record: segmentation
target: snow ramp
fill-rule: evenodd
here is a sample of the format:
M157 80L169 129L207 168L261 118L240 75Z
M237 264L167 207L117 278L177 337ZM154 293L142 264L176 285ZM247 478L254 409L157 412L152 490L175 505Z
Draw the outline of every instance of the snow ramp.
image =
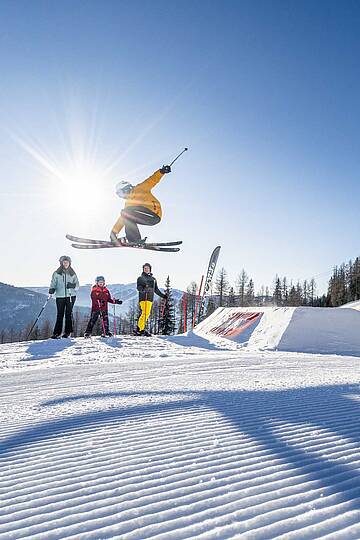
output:
M356 301L350 302L339 307L343 309L345 308L349 308L353 309L360 310L360 300L358 300Z
M275 350L295 352L350 355L360 356L360 312L353 309L298 307L260 307L242 308L219 308L211 315L196 327L194 333L207 339L226 338L232 340L250 349L261 350Z

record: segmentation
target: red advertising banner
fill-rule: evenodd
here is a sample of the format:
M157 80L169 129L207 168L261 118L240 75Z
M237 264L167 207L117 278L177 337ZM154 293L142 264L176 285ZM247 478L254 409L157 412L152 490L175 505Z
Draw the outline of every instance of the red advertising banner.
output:
M249 327L259 321L264 312L237 312L227 316L229 317L219 325L211 329L210 332L224 337L230 338L234 338L240 334Z

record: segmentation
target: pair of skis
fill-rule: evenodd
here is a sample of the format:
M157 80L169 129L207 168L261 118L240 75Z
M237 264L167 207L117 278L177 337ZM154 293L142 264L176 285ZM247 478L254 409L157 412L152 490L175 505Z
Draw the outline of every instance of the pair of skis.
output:
M93 249L116 248L131 248L148 250L164 252L178 252L180 248L174 246L179 246L183 241L166 242L146 243L123 243L116 244L112 242L108 241L91 239L79 237L67 234L66 237L68 239L72 242L72 247L79 249Z

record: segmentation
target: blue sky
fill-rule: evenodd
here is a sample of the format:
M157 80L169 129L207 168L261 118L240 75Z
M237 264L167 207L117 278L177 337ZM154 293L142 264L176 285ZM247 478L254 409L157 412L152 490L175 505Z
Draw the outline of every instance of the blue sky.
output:
M359 27L360 9L358 2L262 1L85 1L2 1L0 5L0 135L1 251L5 256L0 281L20 285L46 285L60 255L69 253L82 283L90 283L97 274L104 274L109 282L134 282L145 259L150 261L161 284L169 273L173 286L181 288L204 273L212 247L223 245L219 265L226 268L232 281L244 266L258 288L271 284L276 272L295 280L316 277L322 291L333 265L358 256L359 144ZM142 230L152 240L184 240L180 255L148 254L127 250L82 252L71 249L65 233L106 238L122 206L113 189L119 178L137 182L174 157L186 145L190 149L154 192L163 204L164 218L159 226Z

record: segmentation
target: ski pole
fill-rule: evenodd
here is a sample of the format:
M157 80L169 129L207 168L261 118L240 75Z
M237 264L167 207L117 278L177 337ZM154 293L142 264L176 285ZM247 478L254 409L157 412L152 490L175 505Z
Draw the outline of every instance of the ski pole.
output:
M116 305L114 302L113 307L113 314L114 330L114 336L118 335L117 334L116 321Z
M26 338L27 341L37 323L39 319L47 304L51 297L51 295L49 295L46 300L46 301L40 311L33 325Z
M72 330L73 336L74 334L75 327L74 320L73 311L74 307L74 303L72 299L72 296L70 296L71 312L71 316ZM76 337L75 335L74 337Z
M105 326L103 315L101 309L101 305L99 300L97 300L100 312L100 317L102 322L103 334L106 335Z
M182 154L188 150L189 149L185 147L184 150L182 150L170 164L169 166L171 167L179 158Z

